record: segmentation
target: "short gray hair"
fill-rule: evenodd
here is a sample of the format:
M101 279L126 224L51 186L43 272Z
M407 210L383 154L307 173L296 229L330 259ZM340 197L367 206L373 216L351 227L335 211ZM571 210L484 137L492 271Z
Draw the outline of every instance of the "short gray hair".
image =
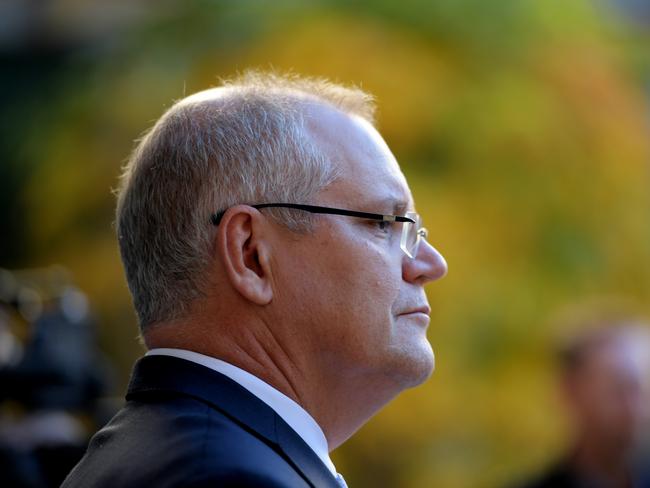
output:
M196 299L204 295L209 279L206 272L215 232L209 216L232 205L279 202L307 203L337 178L337 166L316 144L305 129L305 110L310 103L329 105L345 113L359 115L372 123L374 108L371 96L355 88L346 88L324 80L285 75L249 72L234 80L223 82L222 86L197 93L175 103L138 142L124 169L118 193L117 214L117 235L127 280L142 331L150 325L184 317ZM297 232L309 230L310 214L273 208L272 213L277 220Z

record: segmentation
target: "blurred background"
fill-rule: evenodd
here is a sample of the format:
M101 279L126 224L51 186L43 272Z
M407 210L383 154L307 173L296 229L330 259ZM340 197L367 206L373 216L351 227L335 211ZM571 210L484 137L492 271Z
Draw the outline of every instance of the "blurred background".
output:
M58 319L54 343L73 336L77 342L57 358L84 351L62 374L75 388L77 401L55 403L56 409L73 409L78 440L104 422L107 401L119 404L133 361L143 353L115 241L113 187L135 140L176 100L251 67L293 71L357 85L377 96L378 126L403 168L430 233L430 240L449 261L449 275L427 290L433 310L429 334L438 364L431 380L395 400L332 456L351 487L488 487L508 485L542 469L568 449L570 429L557 397L555 349L583 315L616 314L641 318L650 316L650 4L644 0L575 1L487 0L228 1L206 0L4 0L0 1L0 267L4 269L0 328L6 331L1 366L24 364L46 320ZM5 393L15 376L1 387L5 400L0 409L7 425L19 425L35 407L23 392ZM80 370L87 372L83 378L68 374Z

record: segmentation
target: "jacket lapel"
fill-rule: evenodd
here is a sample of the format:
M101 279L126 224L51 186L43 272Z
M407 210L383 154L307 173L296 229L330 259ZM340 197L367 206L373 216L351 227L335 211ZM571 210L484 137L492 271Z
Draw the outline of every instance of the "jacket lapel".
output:
M281 448L286 454L295 464L296 468L302 473L304 477L312 482L317 487L325 487L340 488L340 486L329 470L312 450L296 432L276 414L276 431L278 442Z
M282 452L293 467L313 486L339 488L338 483L327 468L313 451L291 427L265 403L233 380L204 366L182 359L169 356L156 355L141 358L134 367L126 397L127 400L135 399L139 396L161 391L174 392L195 398L222 412L248 430L252 430Z

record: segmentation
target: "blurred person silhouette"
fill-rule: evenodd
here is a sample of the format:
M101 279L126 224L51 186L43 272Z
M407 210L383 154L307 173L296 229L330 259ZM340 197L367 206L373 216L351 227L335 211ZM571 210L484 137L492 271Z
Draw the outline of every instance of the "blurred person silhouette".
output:
M51 269L14 272L0 270L0 399L0 485L18 488L39 488L58 487L69 471L83 455L95 419L102 426L103 418L96 419L97 400L106 393L111 375L109 367L96 348L93 322L85 295L70 283L42 284L49 281ZM11 326L18 318L25 326L22 340L13 332ZM21 275L30 275L29 284L21 282Z
M373 103L366 93L322 80L249 72L235 81L190 96L173 105L138 144L126 168L118 197L117 227L120 250L145 345L150 350L135 365L123 410L91 440L87 454L66 480L63 487L340 487L346 484L328 456L401 391L426 381L434 368L434 356L426 335L430 310L423 286L445 275L446 262L427 240L408 185L395 158L373 124Z
M568 340L559 350L560 395L567 412L571 428L572 442L567 454L537 478L520 486L528 488L650 488L650 453L639 447L646 441L650 400L648 385L650 377L650 339L647 327L618 320L599 324L585 329Z

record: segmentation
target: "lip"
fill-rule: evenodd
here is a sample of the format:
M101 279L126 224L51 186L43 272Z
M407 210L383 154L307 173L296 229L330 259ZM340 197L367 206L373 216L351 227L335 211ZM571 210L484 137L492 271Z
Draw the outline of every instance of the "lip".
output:
M422 314L427 316L428 317L429 317L431 312L431 308L427 305L423 305L423 306L416 308L408 310L399 314L400 315Z

